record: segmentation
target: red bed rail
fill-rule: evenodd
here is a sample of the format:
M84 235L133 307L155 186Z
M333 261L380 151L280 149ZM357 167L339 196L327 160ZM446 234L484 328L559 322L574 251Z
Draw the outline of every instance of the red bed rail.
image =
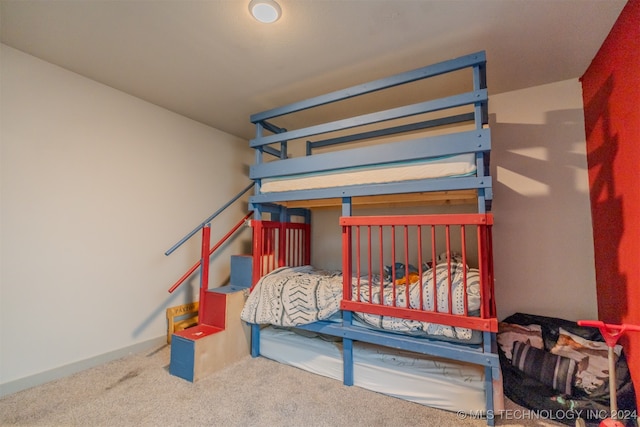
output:
M285 266L298 266L310 264L310 225L303 223L282 222L259 220L253 220L251 224L253 228L253 260L252 289L261 277L277 268Z
M498 332L494 297L491 229L494 217L490 214L450 214L443 215L354 216L340 218L343 240L343 263L344 285L341 309L468 328L485 331ZM470 270L459 265L468 266L477 270L479 299L479 315L469 309L469 298L462 298L462 308L454 302L453 295L462 285L462 296L468 293ZM439 285L436 272L446 268L445 281ZM457 267L462 277L456 284L452 280L452 271ZM375 275L391 280L375 280ZM419 294L419 303L412 295ZM427 275L433 265L438 267ZM432 296L425 302L424 294Z
M207 259L227 241L245 222L248 219L253 215L254 211L250 211L226 233L208 252ZM168 292L172 293L194 272L200 267L202 266L202 259L193 265L188 271L169 288ZM204 232L206 228L211 227L207 224L202 226L203 237L201 245L205 245L205 237ZM208 263L204 265L208 270ZM207 246L211 243L207 240Z

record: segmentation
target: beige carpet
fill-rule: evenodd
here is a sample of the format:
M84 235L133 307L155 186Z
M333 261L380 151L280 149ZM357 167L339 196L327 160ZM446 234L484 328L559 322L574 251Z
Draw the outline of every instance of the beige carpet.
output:
M0 425L39 426L309 426L486 426L486 420L462 419L454 413L439 410L400 400L356 387L345 387L341 382L316 375L263 358L252 359L248 356L228 367L196 383L191 383L168 374L170 347L164 346L154 351L129 356L44 385L0 398ZM562 424L541 420L522 420L520 408L507 401L507 417L495 420L497 426L558 426Z

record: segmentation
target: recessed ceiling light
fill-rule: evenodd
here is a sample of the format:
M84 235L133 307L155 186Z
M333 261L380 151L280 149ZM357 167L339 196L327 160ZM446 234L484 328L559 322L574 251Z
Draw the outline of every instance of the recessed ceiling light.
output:
M259 21L265 23L272 23L276 21L280 18L281 14L281 9L278 3L273 0L251 0L249 4L249 10L253 17Z

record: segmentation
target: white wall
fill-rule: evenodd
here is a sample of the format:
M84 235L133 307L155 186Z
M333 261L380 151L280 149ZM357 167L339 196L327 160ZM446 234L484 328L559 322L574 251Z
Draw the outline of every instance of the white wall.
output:
M489 103L492 138L492 173L494 177L494 225L496 293L498 312L501 318L517 311L565 318L571 320L597 318L593 237L589 200L582 91L579 81L575 79L492 96Z
M163 252L248 184L246 169L253 156L247 142L150 104L2 45L1 56L1 124L0 379L1 392L5 394L91 363L145 343L162 343L166 334L165 308L196 300L199 285L197 276L172 295L166 291L199 257L199 235L168 258ZM250 236L246 229L213 262L211 287L219 286L229 276L229 255L242 252ZM239 202L213 223L212 238L216 240L244 215L247 203Z
M591 217L590 213L581 87L577 79L491 96L489 101L492 136L491 164L494 181L494 256L496 297L499 319L519 311L574 320L596 318L597 313ZM313 211L312 262L322 268L341 269L338 217L341 213L337 208ZM382 211L369 210L353 214L390 214L399 212L386 209ZM453 212L448 207L428 208L427 213ZM456 212L469 211L469 207L454 206ZM408 214L422 212L413 207L404 211Z

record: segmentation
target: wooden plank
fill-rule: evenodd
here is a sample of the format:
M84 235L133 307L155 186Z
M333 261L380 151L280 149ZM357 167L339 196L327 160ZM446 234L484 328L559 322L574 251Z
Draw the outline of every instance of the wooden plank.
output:
M352 198L352 204L355 206L364 206L387 207L441 205L475 204L477 201L477 190L461 190L458 191L423 192L419 193L396 194L372 196L361 196ZM284 207L291 208L301 207L310 208L323 208L340 206L342 202L342 198L329 198L327 199L304 200L294 201L286 201L281 203Z
M397 163L425 159L436 159L442 156L447 156L471 153L487 152L491 150L490 129L481 129L441 135L424 137L371 146L347 149L318 154L275 161L250 166L250 178L255 179L279 177L316 172L323 172L340 173L346 168L369 166L381 166L388 167L407 166Z
M491 176L480 177L472 176L463 177L457 176L434 179L429 179L389 182L373 184L345 185L345 186L276 192L258 194L249 197L249 201L252 205L268 203L273 204L281 204L289 201L351 197L362 197L376 195L380 196L384 195L437 192L472 190L490 188L492 184Z
M199 303L197 300L196 302L184 304L183 305L167 308L166 315L168 322L167 339L167 343L170 344L173 333L180 331L198 324L198 315Z

